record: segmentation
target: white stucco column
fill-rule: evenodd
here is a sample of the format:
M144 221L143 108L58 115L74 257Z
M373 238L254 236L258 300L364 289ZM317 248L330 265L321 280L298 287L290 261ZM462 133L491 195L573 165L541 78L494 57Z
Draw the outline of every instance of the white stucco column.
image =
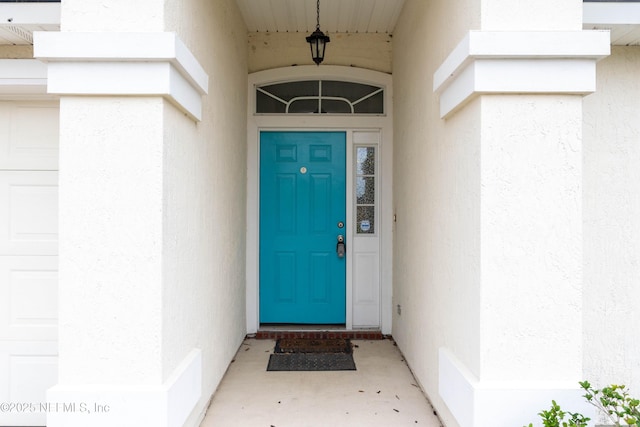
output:
M439 96L441 118L449 120L465 108L473 108L479 137L479 256L480 274L478 284L479 335L474 367L465 366L452 349L441 347L439 357L439 393L460 426L523 425L536 420L537 413L555 399L572 412L585 409L577 387L582 373L582 95L595 91L595 62L609 53L608 33L572 31L471 31L434 74L434 89ZM508 2L499 2L508 9Z
M195 122L200 116L200 99L207 89L207 76L193 56L173 33L95 33L67 32L63 33L36 33L35 56L48 63L48 92L60 95L60 178L59 371L58 385L48 391L47 398L54 409L47 414L48 427L103 426L182 426L201 397L202 364L200 351L196 348L176 366L166 366L167 345L163 332L166 328L165 269L167 200L166 183L167 169L165 141L168 130L167 111L177 108Z

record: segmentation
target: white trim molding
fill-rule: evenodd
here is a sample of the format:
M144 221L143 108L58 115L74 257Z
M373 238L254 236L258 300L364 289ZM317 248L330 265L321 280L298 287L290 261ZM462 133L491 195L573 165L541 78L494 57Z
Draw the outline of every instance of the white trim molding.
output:
M156 386L134 385L57 385L47 391L47 427L83 427L89 425L96 427L109 427L113 426L134 427L145 425L160 427L182 427L202 396L202 355L200 349L193 349L164 384Z
M640 25L640 3L636 2L583 2L583 25Z
M596 88L596 62L610 54L609 31L533 32L494 32L470 31L435 72L433 79L433 89L440 97L440 118L447 118L474 97L483 94L521 94L525 93L546 94L569 94L584 95L594 92Z
M578 384L579 379L571 381L479 381L448 349L439 348L439 394L458 423L462 427L507 426L527 425L532 421L536 427L540 426L537 415L542 409L549 408L552 400L556 400L563 409L584 414L595 420L594 410L582 397L582 392Z
M0 97L4 99L9 98L13 98L17 95L46 95L47 91L47 66L43 62L33 59L0 59Z
M34 32L34 56L39 59L48 63L48 92L62 95L163 96L197 121L202 119L202 97L208 93L208 76L195 57L175 34L169 32L147 33L134 33Z
M259 169L259 146L260 130L344 131L347 135L347 164L352 166L353 158L354 135L376 134L379 138L378 174L380 183L379 216L376 222L378 228L380 249L379 258L379 295L374 296L380 300L379 325L363 325L354 314L354 296L353 252L356 247L352 234L353 202L351 189L347 189L347 283L346 330L379 327L384 335L392 332L392 264L391 260L392 236L392 155L393 151L392 90L392 78L390 74L353 67L308 65L287 67L256 72L248 75L247 176L247 264L246 311L247 333L251 334L257 332L260 326L259 317ZM268 83L292 81L305 79L319 79L351 81L384 87L385 115L292 114L288 115L269 114L261 115L255 114L256 100L256 86ZM347 167L347 181L353 185L352 167Z

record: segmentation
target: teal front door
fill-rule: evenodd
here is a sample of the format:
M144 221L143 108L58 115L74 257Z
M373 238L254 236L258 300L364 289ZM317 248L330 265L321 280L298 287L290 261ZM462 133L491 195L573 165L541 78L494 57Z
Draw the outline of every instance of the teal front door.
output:
M265 132L260 133L260 323L312 324L344 324L346 316L346 264L344 255L338 254L338 236L345 236L346 208L346 136L344 132Z

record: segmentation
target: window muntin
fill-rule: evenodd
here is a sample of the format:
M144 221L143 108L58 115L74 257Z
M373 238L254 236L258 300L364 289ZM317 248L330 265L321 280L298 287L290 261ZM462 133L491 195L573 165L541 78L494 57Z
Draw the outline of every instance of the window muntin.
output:
M363 83L329 80L306 80L268 84L256 87L256 114L343 114L366 115L384 115L384 88Z

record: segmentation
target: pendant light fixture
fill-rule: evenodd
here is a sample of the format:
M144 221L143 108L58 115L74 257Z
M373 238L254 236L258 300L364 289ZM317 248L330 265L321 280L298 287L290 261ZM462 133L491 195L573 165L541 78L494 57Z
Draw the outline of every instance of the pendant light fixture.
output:
M310 36L306 37L306 41L309 43L311 51L312 58L315 63L319 66L322 61L323 61L325 52L326 44L330 42L330 37L325 35L320 29L320 24L319 20L320 16L320 0L317 0L317 22L316 29Z

